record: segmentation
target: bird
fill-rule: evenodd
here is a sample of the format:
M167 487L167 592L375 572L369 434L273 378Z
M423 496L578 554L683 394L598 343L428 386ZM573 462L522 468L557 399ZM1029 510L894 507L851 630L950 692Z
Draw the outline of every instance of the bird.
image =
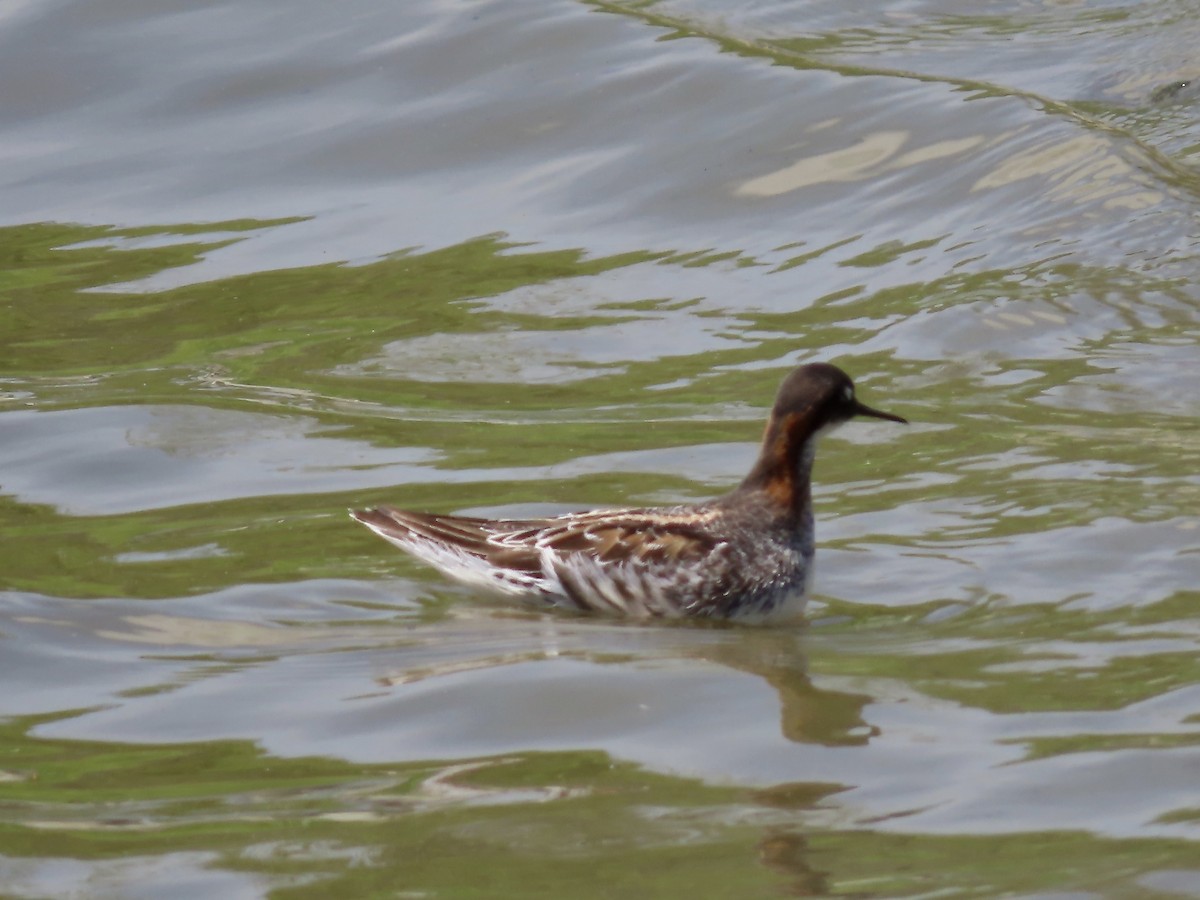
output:
M534 519L493 519L407 511L386 505L349 512L351 516L381 537L459 582L529 601L536 606L643 619L686 618L773 621L802 613L815 549L810 475L819 437L858 415L908 424L903 417L869 407L858 401L852 379L836 365L817 362L796 367L782 382L766 424L757 460L741 483L729 493L704 503L665 507L602 509Z

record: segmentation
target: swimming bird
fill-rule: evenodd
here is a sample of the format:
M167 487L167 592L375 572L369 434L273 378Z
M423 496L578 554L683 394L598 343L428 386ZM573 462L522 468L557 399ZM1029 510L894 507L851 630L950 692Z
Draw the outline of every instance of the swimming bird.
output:
M782 382L766 425L757 461L738 487L719 498L699 504L657 508L608 509L536 519L492 519L404 511L390 506L350 511L351 516L388 541L461 582L533 600L540 605L636 617L776 618L801 612L814 552L814 529L810 478L818 436L858 415L906 423L906 419L859 403L851 377L832 364L812 363L795 368Z

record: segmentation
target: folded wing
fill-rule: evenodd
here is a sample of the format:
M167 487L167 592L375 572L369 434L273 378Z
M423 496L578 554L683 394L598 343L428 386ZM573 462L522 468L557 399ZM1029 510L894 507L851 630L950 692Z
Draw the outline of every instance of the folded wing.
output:
M703 526L708 515L693 508L679 511L649 510L604 511L535 520L497 520L410 512L386 506L351 514L385 539L429 563L455 579L512 594L540 594L547 602L579 609L647 616L670 616L687 612L680 605L706 595L700 582L710 567L691 563L724 555L728 544Z

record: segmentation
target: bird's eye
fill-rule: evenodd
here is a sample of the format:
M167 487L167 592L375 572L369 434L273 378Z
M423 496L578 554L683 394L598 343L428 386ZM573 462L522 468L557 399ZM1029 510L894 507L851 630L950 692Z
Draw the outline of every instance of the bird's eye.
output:
M846 385L843 389L843 393L844 399L848 402L852 400L854 396L854 392L852 386Z

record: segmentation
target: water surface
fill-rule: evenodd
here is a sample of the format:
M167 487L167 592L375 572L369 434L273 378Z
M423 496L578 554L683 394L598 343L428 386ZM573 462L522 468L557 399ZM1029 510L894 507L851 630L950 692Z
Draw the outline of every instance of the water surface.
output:
M12 897L641 896L1200 896L1200 431L1197 20L1195 4L585 3L215 4L58 0L0 9L0 613L0 892ZM790 628L659 626L534 613L480 598L392 550L345 517L345 508L387 501L421 509L517 516L604 505L688 502L726 490L745 473L777 383L793 364L830 359L854 374L864 398L914 424L854 423L824 442L817 466L818 568L808 620Z

